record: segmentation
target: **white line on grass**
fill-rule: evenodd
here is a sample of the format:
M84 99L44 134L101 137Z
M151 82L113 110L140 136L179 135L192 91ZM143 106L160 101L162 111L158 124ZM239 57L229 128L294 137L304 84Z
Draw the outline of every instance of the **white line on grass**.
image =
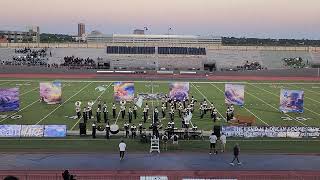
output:
M251 114L262 122L266 125L269 126L269 124L264 121L256 115L251 111L245 107L244 106L242 107L246 109L244 110L246 110ZM213 86L221 92L224 93L221 89L216 86L212 84L211 85Z
M9 116L8 116L2 120L0 122L2 122L11 117L17 114L27 108L31 106L37 102L39 102L39 100L35 100L35 101L23 108Z
M98 96L94 102L94 105L100 97L106 92L111 85L113 83L110 83L104 91ZM73 130L78 123L80 122L83 117L81 117L72 127L70 130Z
M272 108L278 111L280 110L270 104L266 102L260 98L248 92L245 92L248 94L252 96L261 101ZM293 119L299 123L305 126L307 126L307 125L301 122L296 120L296 119L291 116L287 114L283 114ZM252 85L250 85L254 87L256 86Z
M193 83L190 84L203 96L203 97L209 101L210 105L214 105L214 106L216 105L212 104L210 100L200 91L197 87L193 85ZM217 110L218 114L226 121L225 117Z
M35 125L37 125L53 113L64 104L74 97L75 96L81 92L87 87L91 84L92 84L92 82L88 84L81 89L75 94L69 98L65 101L52 111L44 117L38 121Z
M38 87L37 87L33 89L28 91L21 94L19 95L22 96L29 93L30 92L34 91L35 90L40 88Z
M273 93L269 91L254 85L251 86L253 86L264 91L277 97L280 97L278 95ZM315 114L320 116L320 114L306 107L304 107L305 109Z

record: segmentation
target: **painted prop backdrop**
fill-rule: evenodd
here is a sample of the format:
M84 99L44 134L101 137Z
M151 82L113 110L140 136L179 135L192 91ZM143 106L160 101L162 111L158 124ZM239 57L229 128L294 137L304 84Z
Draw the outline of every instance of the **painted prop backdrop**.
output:
M45 102L48 104L56 104L61 103L62 99L62 86L61 82L41 82L40 85L40 98L42 98L44 102Z
M230 104L242 106L244 105L244 85L243 85L225 84L225 102L226 104Z
M122 101L120 100L133 101L134 99L134 95L135 91L134 84L133 82L114 82L114 95L115 101Z
M186 96L188 99L189 91L189 82L171 82L169 85L169 97L172 99L176 98L177 100L182 101Z
M304 91L296 90L292 90L282 89L280 93L280 108L279 106L280 111L286 113L290 112L303 113L304 111L303 107L304 105Z
M19 96L19 88L0 88L0 112L17 111L19 110L19 103L20 105Z

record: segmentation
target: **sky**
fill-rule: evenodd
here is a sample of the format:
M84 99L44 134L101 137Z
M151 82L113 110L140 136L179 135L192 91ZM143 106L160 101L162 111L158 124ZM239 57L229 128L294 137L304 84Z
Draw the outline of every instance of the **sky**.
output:
M103 33L108 34L116 33L121 34L128 34L137 28L149 27L147 34L166 34L171 26L170 34L204 35L270 38L320 39L320 0L0 0L1 11L0 12L0 30L25 30L27 25L39 25L41 32L70 34L75 35L77 32L77 23L82 22L86 24L86 31L98 30Z

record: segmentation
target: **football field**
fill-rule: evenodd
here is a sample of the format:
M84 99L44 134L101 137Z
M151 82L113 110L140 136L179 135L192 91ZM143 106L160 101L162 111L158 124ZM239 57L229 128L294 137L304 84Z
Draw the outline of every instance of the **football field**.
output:
M245 85L245 105L242 107L235 106L235 115L246 116L250 116L256 119L255 126L320 126L320 111L318 111L320 106L320 82L301 82L283 81L279 82L261 81L249 81L227 82L223 81L209 82L200 82L190 81L190 86L189 97L193 96L199 101L195 105L195 111L193 114L192 123L202 130L211 130L214 124L221 125L228 125L225 121L226 111L226 106L224 100L224 89L226 83L239 84ZM74 118L75 114L75 104L78 100L82 102L82 107L90 101L96 102L93 107L93 115L97 107L97 101L106 102L108 106L110 125L116 122L122 130L124 122L128 120L128 115L123 119L120 117L113 119L111 114L112 110L111 108L114 101L113 95L114 91L113 86L114 81L92 80L55 80L62 82L62 104L49 105L39 102L39 83L54 80L37 79L0 79L0 88L6 88L19 87L20 95L20 109L16 112L0 112L0 124L26 124L30 125L39 124L43 125L56 124L66 124L68 130L78 130L81 119ZM286 114L279 112L279 99L281 89L300 90L304 90L304 113L288 113ZM169 94L169 81L134 81L135 90L135 94L144 93L162 93ZM211 119L209 114L206 114L204 118L200 120L199 103L207 98L208 104L213 104L217 108L219 120L214 123ZM145 101L149 104L150 108L155 107L161 108L161 100ZM142 108L138 108L138 118L132 122L138 125L142 120ZM176 112L175 119L176 127L181 128L181 121ZM167 125L169 116L167 111L167 118L162 120L163 127ZM94 118L88 122L87 127L90 130ZM151 122L150 118L144 127L148 128ZM126 107L134 106L131 103L127 103ZM117 104L117 113L119 110L119 104Z

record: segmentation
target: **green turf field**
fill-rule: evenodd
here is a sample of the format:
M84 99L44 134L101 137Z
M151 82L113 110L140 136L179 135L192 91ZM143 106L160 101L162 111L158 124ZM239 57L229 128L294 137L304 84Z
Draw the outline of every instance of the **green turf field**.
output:
M320 106L320 83L289 82L266 82L250 81L246 82L233 82L236 83L245 83L245 107L235 107L235 115L254 116L256 119L256 125L260 126L320 126L320 111L317 110ZM111 118L111 106L113 102L113 90L112 81L92 80L62 80L63 86L63 103L55 105L47 105L39 102L39 82L46 80L37 79L26 79L22 80L16 79L0 79L0 88L20 87L20 110L17 112L0 113L0 124L66 124L68 130L78 130L79 119L71 119L66 116L75 116L75 101L81 101L86 104L90 100L96 101L100 98L102 102L107 101L109 113L109 118ZM193 95L198 101L202 101L204 98L210 101L217 108L218 116L225 116L226 107L224 101L224 88L225 82L190 82L190 95ZM304 108L305 112L302 114L297 114L293 113L285 114L279 112L279 96L281 88L300 90L304 90ZM135 93L168 93L169 89L168 82L162 81L135 81ZM199 104L197 103L195 108L196 110L193 115L192 122L197 125L199 129L206 130L211 130L214 124L207 113L204 119L199 119ZM138 110L138 119L132 121L137 125L142 119L142 109ZM104 85L108 87L106 91L98 92L95 88ZM120 117L117 123L123 129L123 123L128 120ZM181 122L176 112L175 122L177 127L181 127ZM148 104L160 107L162 102L158 101L150 102L149 100ZM215 124L225 125L223 118ZM161 121L166 127L168 118ZM93 121L91 119L87 124L88 129ZM94 112L97 107L97 102L93 108ZM18 115L23 116L18 119L14 119ZM111 124L115 122L115 118L111 120ZM149 121L145 127L151 125ZM119 104L117 110L119 110Z

